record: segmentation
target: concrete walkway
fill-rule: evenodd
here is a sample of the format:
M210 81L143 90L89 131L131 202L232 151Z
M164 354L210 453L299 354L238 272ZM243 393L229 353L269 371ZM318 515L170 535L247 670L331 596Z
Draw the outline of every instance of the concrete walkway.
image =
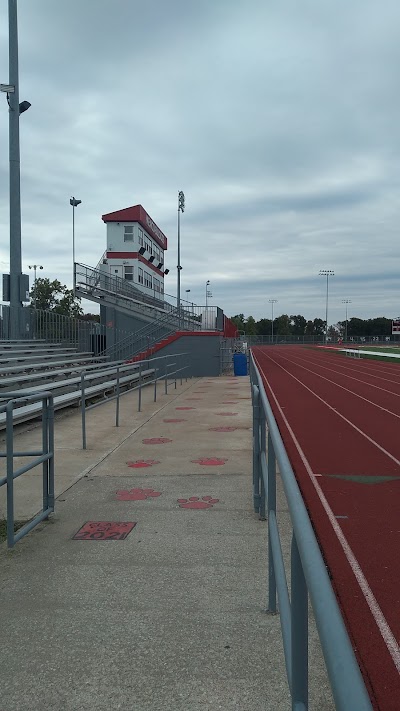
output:
M121 428L114 428L112 403L88 413L88 451L81 451L79 413L56 421L56 473L58 498L55 515L17 544L13 552L0 547L0 565L2 662L0 666L0 711L83 711L121 709L128 711L285 711L291 709L284 667L279 617L266 614L266 526L252 512L251 471L251 404L248 378L224 377L183 382L153 403L151 388L146 389L142 414L136 411L137 394L129 394L122 399ZM311 618L310 660L313 677L310 708L326 711L333 708L314 625ZM40 488L40 471L19 479L18 515L32 515L38 507L32 491ZM135 524L125 539L116 540L129 526L113 530L114 540L103 540L105 527L87 527L89 540L73 539L86 522L119 522ZM291 546L286 503L280 493L279 512L285 555ZM30 428L17 438L19 451L33 444L38 431Z

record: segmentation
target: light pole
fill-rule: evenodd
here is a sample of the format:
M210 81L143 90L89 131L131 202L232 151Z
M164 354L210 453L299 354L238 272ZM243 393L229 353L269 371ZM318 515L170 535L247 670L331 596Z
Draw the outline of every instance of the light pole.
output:
M348 332L348 304L352 303L350 299L342 299L342 303L346 305L345 328L345 342L347 342Z
M275 299L268 299L269 303L271 303L272 312L271 325L271 341L273 344L274 330L273 324L274 322L274 304L279 300Z
M183 191L178 191L178 237L177 254L178 258L177 273L177 303L178 315L179 327L181 324L181 273L182 267L180 261L180 213L183 213L185 208L185 196Z
M191 290L190 289L186 289L185 291L187 294L191 292ZM195 303L191 302L192 308L192 313L194 310L194 304Z
M208 307L208 298L212 298L212 294L210 290L208 288L210 285L210 280L207 280L206 285L205 297L206 299L206 310Z
M70 203L73 209L72 212L72 249L73 283L73 292L75 296L76 279L75 268L75 209L82 201L71 196Z
M19 102L18 38L17 7L17 0L8 0L9 42L9 85L1 84L0 91L6 93L9 110L9 198L10 220L10 267L9 294L10 304L10 332L11 338L20 338L20 310L22 306L22 260L21 237L21 210L20 187L20 151L19 128L19 116L32 105L27 101Z
M37 269L38 269L42 270L44 266L35 264L33 265L29 265L29 269L33 269L34 271L34 307L36 310L37 306L37 302L36 285L36 275Z
M326 317L325 340L325 344L327 344L328 334L328 311L329 289L329 278L330 276L334 276L334 271L332 270L320 270L319 275L322 276L326 276Z

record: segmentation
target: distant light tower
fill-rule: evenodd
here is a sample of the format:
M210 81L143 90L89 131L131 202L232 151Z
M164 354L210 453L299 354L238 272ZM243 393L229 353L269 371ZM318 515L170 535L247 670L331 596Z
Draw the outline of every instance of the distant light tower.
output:
M178 236L177 255L178 259L177 270L177 304L179 325L180 327L181 315L181 273L182 267L180 261L180 213L185 211L185 196L183 191L178 191Z
M70 201L70 205L71 205L73 209L72 218L72 239L73 273L73 291L75 295L76 280L75 267L75 209L82 201L75 198L76 197L71 197Z
M36 275L37 269L42 270L44 266L35 264L33 265L29 265L29 270L33 269L34 271L34 305L36 310L37 303L36 284L36 279L37 279Z
M320 270L319 273L320 276L326 276L326 317L325 340L325 344L327 344L328 336L328 312L329 290L329 277L334 276L334 271L332 270Z
M347 342L348 332L348 304L352 303L353 302L349 299L342 299L342 303L346 305L345 326L345 342Z
M210 290L208 288L210 285L210 280L207 280L206 285L205 297L206 299L206 310L208 307L208 298L212 298L212 294Z
M268 299L269 303L271 303L272 312L271 325L271 341L273 344L274 332L273 324L274 320L274 304L278 302L278 300L276 299Z

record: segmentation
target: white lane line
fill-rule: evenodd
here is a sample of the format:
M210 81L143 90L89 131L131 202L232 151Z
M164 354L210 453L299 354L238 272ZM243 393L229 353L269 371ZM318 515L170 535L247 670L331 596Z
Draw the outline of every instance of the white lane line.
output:
M363 370L356 368L347 367L335 361L334 365L339 368L342 368L343 370L347 370L353 373L355 372L358 374L365 374L370 378L374 378L380 380L400 386L400 380L394 380L387 378L374 374L367 370ZM322 355L317 361L313 360L305 361L315 364L319 363L319 360L322 361L327 362L326 359ZM371 387L376 387L378 386L373 386L371 383ZM314 357L318 358L318 354ZM338 373L341 371L333 371ZM395 394L390 390L391 394ZM398 396L400 395L396 394Z
M314 371L307 368L296 361L293 361L288 358L281 356L281 358L289 363L296 365L315 376L322 379L339 388L364 401L394 417L400 420L400 414L395 413L388 409L383 407L372 401L364 397L328 378ZM331 409L337 412L336 408L331 407ZM310 392L314 392L311 389ZM396 462L399 461L395 459ZM275 363L279 365L281 364ZM300 380L297 382L301 382ZM304 387L306 387L303 383ZM291 374L293 378L293 375ZM387 450L381 450L386 451ZM277 361L272 361L275 362ZM288 372L290 371L285 371Z
M282 418L294 443L324 509L341 545L347 560L353 572L388 650L398 673L400 673L400 649L396 639L375 597L355 556L343 532L334 515L311 467L282 409L268 380L259 364L258 365L260 370L263 374L266 382ZM316 395L317 398L323 402L322 398ZM328 403L324 403L331 409ZM308 390L308 386L304 386Z
M338 375L354 380L368 386L369 387L380 390L391 395L395 397L400 397L400 393L396 393L391 390L382 387L365 381L350 375L341 372L327 366L322 365L317 361L312 360L308 360L304 358L299 357L296 361L298 360L304 363L318 367L322 369L327 370ZM389 380L387 382L395 382Z

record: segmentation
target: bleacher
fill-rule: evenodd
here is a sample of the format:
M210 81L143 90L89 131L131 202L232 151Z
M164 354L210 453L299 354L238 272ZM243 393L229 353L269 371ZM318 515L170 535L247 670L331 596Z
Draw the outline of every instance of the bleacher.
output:
M24 390L24 394L50 391L54 397L55 410L79 405L82 399L82 373L84 382L84 396L86 401L112 395L118 386L120 391L131 388L138 383L140 378L143 382L153 377L154 369L144 368L138 364L126 364L122 361L109 362L104 356L94 356L89 352L80 352L76 348L37 341L0 341L0 402L8 400L5 394ZM41 402L26 404L22 400L13 412L13 423L18 423L39 417L42 407ZM5 414L0 414L0 429L4 429L6 420Z

